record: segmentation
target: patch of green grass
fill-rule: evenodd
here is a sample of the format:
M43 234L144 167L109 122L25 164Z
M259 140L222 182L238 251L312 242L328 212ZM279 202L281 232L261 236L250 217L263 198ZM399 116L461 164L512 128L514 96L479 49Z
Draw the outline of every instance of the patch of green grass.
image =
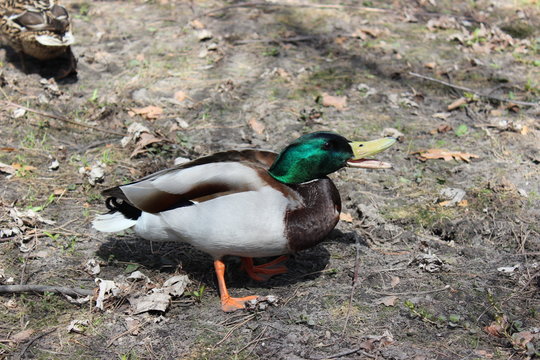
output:
M460 124L457 128L454 129L454 132L456 136L460 137L466 135L469 131L469 130L468 126L464 124Z
M262 53L263 56L270 57L275 57L279 56L280 53L279 48L275 47L272 47L265 49Z
M19 298L23 308L22 312L29 323L27 327L36 329L52 327L59 324L61 316L63 316L72 306L59 295L52 293L46 292L42 295L38 296L22 294Z
M405 300L403 304L409 310L411 315L420 319L424 322L431 324L439 328L445 327L454 328L460 327L468 329L472 325L468 322L463 320L463 316L456 314L449 314L448 316L441 314L436 315L426 308L416 305L409 300Z
M428 205L408 205L398 208L388 208L382 211L384 217L392 221L399 221L410 224L413 226L418 225L424 228L432 228L437 224L446 219L452 219L459 215L458 210L454 208Z
M39 212L43 210L53 203L56 199L56 195L53 193L51 193L48 197L46 201L46 202L41 205L35 206L31 206L28 208L36 212Z
M201 303L205 292L206 286L201 284L198 288L199 289L195 290L186 293L186 296L189 296L193 298L197 303Z
M119 354L118 357L119 360L138 360L139 358L140 357L136 354L135 350L131 349L128 353L123 354Z
M107 148L102 152L100 161L104 164L107 165L111 165L115 163L116 162L114 159L114 154L110 148Z
M94 89L91 96L90 96L88 100L90 103L97 104L99 97L99 91L98 89Z
M312 73L309 77L305 83L306 86L310 86L318 88L325 90L340 91L346 90L352 86L354 82L354 75L351 71L341 67L328 67L330 68L321 69Z

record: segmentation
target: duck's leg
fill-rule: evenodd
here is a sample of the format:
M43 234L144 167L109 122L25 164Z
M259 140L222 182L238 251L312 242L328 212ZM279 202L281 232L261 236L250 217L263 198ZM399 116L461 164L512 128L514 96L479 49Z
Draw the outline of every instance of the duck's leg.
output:
M257 281L264 281L268 280L272 276L284 273L288 271L287 267L281 263L287 260L289 256L283 255L267 263L259 265L253 265L253 258L242 257L242 269L253 279Z
M258 298L258 296L250 296L239 298L234 298L229 295L226 285L224 277L225 268L225 264L220 260L215 260L214 263L215 270L218 281L219 290L221 299L222 310L225 312L232 312L241 309L245 308L245 302Z

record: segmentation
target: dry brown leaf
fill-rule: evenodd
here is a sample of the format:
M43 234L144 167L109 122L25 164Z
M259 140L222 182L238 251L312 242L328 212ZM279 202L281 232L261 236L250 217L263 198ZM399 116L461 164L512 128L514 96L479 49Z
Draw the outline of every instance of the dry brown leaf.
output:
M442 124L437 127L437 128L430 131L430 133L434 135L434 134L441 133L445 133L452 130L453 129L451 125L446 124Z
M260 135L264 133L265 129L265 125L259 121L254 117L248 120L248 123L253 130L258 134Z
M460 107L468 103L468 99L464 97L461 98L453 102L449 105L448 104L447 110L452 111L450 110L455 110L455 109Z
M353 218L351 214L349 213L341 212L339 217L341 221L352 223L353 222Z
M425 63L424 65L426 68L433 69L437 66L436 62L427 62L429 63Z
M343 45L346 41L349 38L341 36L337 36L334 40L334 42L338 45Z
M509 103L506 107L507 110L517 113L521 110L520 109L519 105L513 103Z
M479 156L474 154L447 150L443 149L428 149L430 150L420 151L412 154L417 154L417 158L422 161L425 161L429 159L444 159L445 161L449 161L453 159L457 160L457 161L461 160L466 162L470 162L471 158L479 158Z
M196 19L195 19L190 22L190 25L192 28L200 30L205 28L205 25L200 21Z
M277 68L276 70L276 74L280 77L287 81L291 81L292 80L292 76L285 70L282 68Z
M400 278L396 276L392 276L391 280L391 284L390 282L392 288L393 288L399 284L400 282Z
M496 322L493 322L491 325L487 326L484 327L483 330L490 335L497 337L503 337L504 335L504 331L505 331L504 327L500 324Z
M60 196L64 194L67 190L66 188L57 188L53 190L53 194L56 196Z
M146 152L145 148L149 145L163 141L164 139L157 137L154 135L147 132L142 132L144 133L141 133L138 142L137 140L136 146L132 153L131 152L130 158L132 158L142 153Z
M133 108L127 113L131 116L138 115L140 115L144 117L149 120L154 120L158 118L163 112L163 109L159 107L151 105L141 108Z
M361 39L364 40L369 36L373 38L377 38L386 31L378 28L363 27L358 29L350 35L353 37L356 37Z
M12 336L11 336L10 340L11 340L17 343L22 343L28 341L32 335L33 334L35 333L35 330L31 329L27 329L17 333Z
M178 101L178 102L182 102L188 97L186 92L179 90L174 93L174 99Z
M388 307L393 306L391 307L395 306L396 303L399 297L392 295L390 296L386 296L382 298L375 300L375 304L382 304Z
M13 163L12 166L14 169L19 170L23 170L23 171L27 170L31 171L32 170L36 170L36 167L31 166L27 165L22 165L18 163Z
M321 102L323 106L328 107L332 106L339 110L343 110L346 108L347 104L347 97L345 96L334 96L330 95L327 93L322 93L321 98Z

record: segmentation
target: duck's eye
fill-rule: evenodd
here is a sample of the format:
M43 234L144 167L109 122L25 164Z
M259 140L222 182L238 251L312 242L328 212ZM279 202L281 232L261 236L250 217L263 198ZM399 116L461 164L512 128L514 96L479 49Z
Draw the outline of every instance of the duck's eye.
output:
M60 20L67 19L68 17L68 13L66 9L62 6L58 5L53 5L53 6L50 11L55 17L56 18Z
M27 11L22 14L13 20L16 22L16 23L24 27L30 27L30 28L34 27L38 25L42 25L46 23L42 14Z
M333 145L329 142L325 142L322 146L322 149L327 150L329 150L332 146Z

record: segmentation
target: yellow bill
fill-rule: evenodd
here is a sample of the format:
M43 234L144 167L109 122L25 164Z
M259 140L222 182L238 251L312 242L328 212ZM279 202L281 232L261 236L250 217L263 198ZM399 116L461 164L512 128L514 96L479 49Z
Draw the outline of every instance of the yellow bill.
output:
M384 162L374 159L367 159L366 157L372 156L387 149L395 143L397 139L390 137L379 139L363 142L349 142L353 152L353 156L347 163L348 166L357 168L380 169L384 169L393 167L390 163Z

